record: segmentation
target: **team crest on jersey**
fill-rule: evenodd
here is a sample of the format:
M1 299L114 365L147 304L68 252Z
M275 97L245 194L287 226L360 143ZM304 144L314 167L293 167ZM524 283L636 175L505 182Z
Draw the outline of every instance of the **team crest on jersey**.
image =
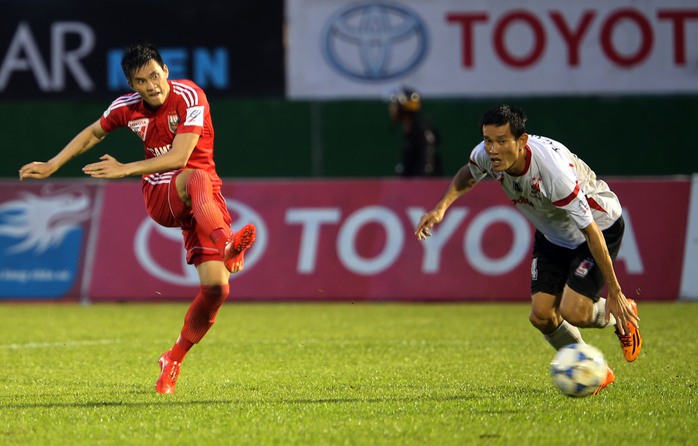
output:
M169 128L172 133L176 133L176 131L180 122L180 117L176 114L172 114L168 115L168 122Z
M539 199L539 197L540 199L542 178L538 177L532 177L531 180L531 184L530 193L531 197Z
M128 126L141 140L145 141L149 122L149 118L144 118L128 122Z
M581 278L585 278L588 274L590 270L594 265L595 264L593 260L591 259L584 259L578 266L575 271L575 275Z

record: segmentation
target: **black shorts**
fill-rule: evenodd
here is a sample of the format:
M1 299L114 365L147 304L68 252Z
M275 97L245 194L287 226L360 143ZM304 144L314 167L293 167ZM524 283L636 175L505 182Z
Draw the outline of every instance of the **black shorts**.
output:
M571 289L595 301L599 300L599 295L605 284L605 280L592 255L586 242L575 249L571 249L558 246L547 240L540 231L536 231L535 236L531 269L531 294L542 292L555 295L562 292L566 283ZM621 216L612 226L602 232L606 242L611 259L615 260L619 251L624 231L624 221Z

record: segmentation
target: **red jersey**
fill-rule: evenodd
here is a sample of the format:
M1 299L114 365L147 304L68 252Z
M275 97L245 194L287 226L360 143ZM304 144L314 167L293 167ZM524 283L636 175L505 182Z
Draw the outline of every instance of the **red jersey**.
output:
M187 163L186 168L195 168L204 170L210 175L215 191L220 190L221 181L216 172L213 159L214 133L209 104L203 90L190 80L168 80L170 92L164 104L155 110L150 109L137 93L126 94L116 99L102 115L100 122L104 131L109 132L121 127L127 127L143 141L146 159L161 155L171 150L175 135L179 133L197 133L200 138ZM152 184L157 184L162 176L172 177L172 174L155 173L143 175L143 181Z

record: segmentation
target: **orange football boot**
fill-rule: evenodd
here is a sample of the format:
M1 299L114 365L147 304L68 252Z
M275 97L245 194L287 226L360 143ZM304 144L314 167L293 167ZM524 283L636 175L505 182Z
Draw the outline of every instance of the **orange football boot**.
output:
M181 363L170 359L168 350L161 355L158 361L161 369L161 374L156 384L156 389L159 394L173 394L175 391L176 384L181 368Z
M238 272L244 269L244 252L252 245L256 238L256 227L252 224L248 224L239 231L232 234L226 245L224 253L224 262L227 269L232 273Z
M605 380L604 380L594 392L593 395L597 395L604 389L609 385L614 382L615 382L615 375L613 371L610 367L607 366L607 371Z
M621 344L625 360L629 362L635 361L640 353L642 345L642 337L639 329L632 324L628 323L625 335L621 335L617 329L615 332ZM634 300L628 298L627 300L632 310L637 317L638 314L637 305Z

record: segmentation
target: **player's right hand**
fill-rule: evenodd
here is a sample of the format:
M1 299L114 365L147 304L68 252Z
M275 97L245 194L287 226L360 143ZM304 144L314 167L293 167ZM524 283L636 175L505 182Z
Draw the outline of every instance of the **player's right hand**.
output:
M48 177L52 175L55 171L52 165L46 162L32 162L25 165L20 168L19 173L19 177L20 181L27 179L43 179Z
M415 230L415 234L419 240L423 240L432 235L430 231L434 226L442 221L444 213L436 210L433 210L423 215L420 221Z

